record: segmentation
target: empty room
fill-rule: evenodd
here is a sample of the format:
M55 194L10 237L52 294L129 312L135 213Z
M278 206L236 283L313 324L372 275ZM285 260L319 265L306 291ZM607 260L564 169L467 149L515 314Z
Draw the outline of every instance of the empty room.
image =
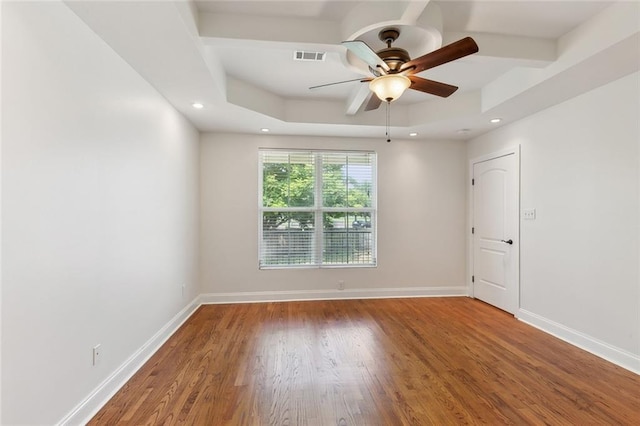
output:
M640 3L636 1L447 0L21 1L0 1L0 149L0 424L5 425L255 425L640 424Z

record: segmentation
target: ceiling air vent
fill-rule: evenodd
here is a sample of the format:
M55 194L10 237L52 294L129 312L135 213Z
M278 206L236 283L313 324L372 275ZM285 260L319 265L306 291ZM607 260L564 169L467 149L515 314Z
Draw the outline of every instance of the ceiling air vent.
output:
M301 61L324 61L326 56L326 52L319 52L299 51L294 51L294 60Z

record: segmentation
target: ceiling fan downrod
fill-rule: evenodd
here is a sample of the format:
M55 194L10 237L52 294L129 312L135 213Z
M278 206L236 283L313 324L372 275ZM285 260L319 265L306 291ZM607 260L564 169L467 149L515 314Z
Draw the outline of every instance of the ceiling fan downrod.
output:
M387 44L387 48L390 48L392 43L398 38L400 34L398 29L394 28L388 28L381 30L378 35L379 39Z
M386 142L389 143L391 142L390 135L390 110L391 100L387 98L386 105L386 134L387 138Z

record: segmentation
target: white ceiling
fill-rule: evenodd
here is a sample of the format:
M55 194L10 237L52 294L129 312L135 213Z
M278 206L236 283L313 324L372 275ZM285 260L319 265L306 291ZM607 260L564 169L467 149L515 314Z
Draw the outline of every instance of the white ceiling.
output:
M556 39L567 33L594 15L600 12L612 2L608 1L575 0L561 1L547 0L525 1L510 1L499 0L495 1L439 1L440 6L443 13L444 25L447 31L466 31Z
M395 44L417 57L463 37L472 36L480 47L478 53L424 72L419 76L459 86L459 90L447 99L409 90L391 106L393 134L403 137L414 130L423 138L467 139L492 129L489 118L500 115L507 123L639 69L638 2L615 4L611 1L346 1L336 0L230 1L156 1L136 2L68 1L69 7L196 126L202 131L255 133L265 126L277 134L384 137L384 110L362 112L368 91L367 83L353 82L310 90L311 86L369 76L364 65L356 59L349 59L341 40L362 39L376 50L385 47L377 38L379 30L391 25L400 29L401 35ZM327 51L325 62L292 61L294 50ZM196 111L190 105L201 101L206 107Z

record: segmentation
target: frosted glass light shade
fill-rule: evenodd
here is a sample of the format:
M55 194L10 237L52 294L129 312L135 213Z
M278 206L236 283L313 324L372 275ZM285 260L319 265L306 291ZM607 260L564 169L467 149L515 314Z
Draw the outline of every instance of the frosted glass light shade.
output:
M410 79L403 75L397 74L389 74L374 78L369 85L370 90L374 92L380 100L390 102L398 99L411 84Z

